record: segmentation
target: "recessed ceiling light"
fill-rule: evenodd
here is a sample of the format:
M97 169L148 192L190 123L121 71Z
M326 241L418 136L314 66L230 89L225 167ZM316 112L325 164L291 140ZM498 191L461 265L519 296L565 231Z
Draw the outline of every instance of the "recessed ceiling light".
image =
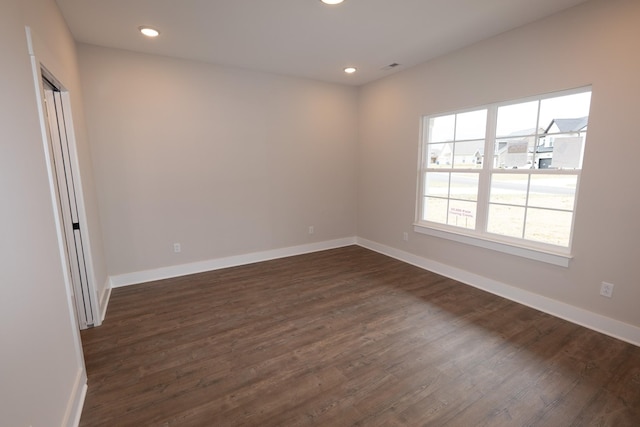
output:
M348 74L352 74L356 72L358 70L354 67L348 67L344 69L344 72Z
M320 0L324 3L328 5L334 5L342 3L345 0Z
M160 34L159 31L153 28L145 26L141 26L143 27L139 27L139 31L144 35L148 37L156 37Z

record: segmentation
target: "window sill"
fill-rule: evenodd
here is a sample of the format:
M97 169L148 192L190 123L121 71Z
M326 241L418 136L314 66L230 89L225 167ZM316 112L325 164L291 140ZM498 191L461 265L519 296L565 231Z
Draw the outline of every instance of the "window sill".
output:
M498 241L483 237L467 235L446 230L429 227L421 224L414 224L414 232L454 241L474 246L488 249L533 260L547 263L563 267L568 267L570 261L573 257L569 254L565 254L534 248L524 247L513 244Z

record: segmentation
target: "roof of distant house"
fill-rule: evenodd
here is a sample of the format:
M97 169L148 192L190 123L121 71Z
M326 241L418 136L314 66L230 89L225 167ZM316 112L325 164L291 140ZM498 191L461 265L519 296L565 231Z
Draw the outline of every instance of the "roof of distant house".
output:
M536 134L536 129L534 128L529 128L531 129L527 129L516 131L515 131L507 135L506 137L511 137L528 136L532 136ZM545 129L539 128L537 132L539 133L543 133Z
M559 131L564 133L569 132L577 132L583 130L588 124L588 116L579 118L559 119L553 119L547 128L546 127L545 133L548 133L554 124L558 127Z

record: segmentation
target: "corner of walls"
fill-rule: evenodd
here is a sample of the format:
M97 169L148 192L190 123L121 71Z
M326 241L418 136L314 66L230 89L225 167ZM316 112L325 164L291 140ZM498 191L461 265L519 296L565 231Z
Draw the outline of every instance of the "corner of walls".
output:
M363 247L399 260L415 266L441 275L515 302L582 326L640 347L640 328L569 304L558 301L485 277L392 247L362 238L357 238L357 244Z

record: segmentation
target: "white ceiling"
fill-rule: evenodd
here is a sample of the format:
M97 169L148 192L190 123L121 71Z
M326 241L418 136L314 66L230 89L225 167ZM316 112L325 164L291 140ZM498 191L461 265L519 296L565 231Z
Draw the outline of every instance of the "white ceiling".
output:
M342 5L328 6L317 0L56 0L77 42L203 61L218 64L347 84L360 85L451 51L582 3L587 0L346 0ZM142 36L138 31L140 25L153 26L161 31L160 37L152 40ZM359 71L353 75L344 75L343 68L354 65ZM402 64L393 70L382 70L386 66L395 62Z

